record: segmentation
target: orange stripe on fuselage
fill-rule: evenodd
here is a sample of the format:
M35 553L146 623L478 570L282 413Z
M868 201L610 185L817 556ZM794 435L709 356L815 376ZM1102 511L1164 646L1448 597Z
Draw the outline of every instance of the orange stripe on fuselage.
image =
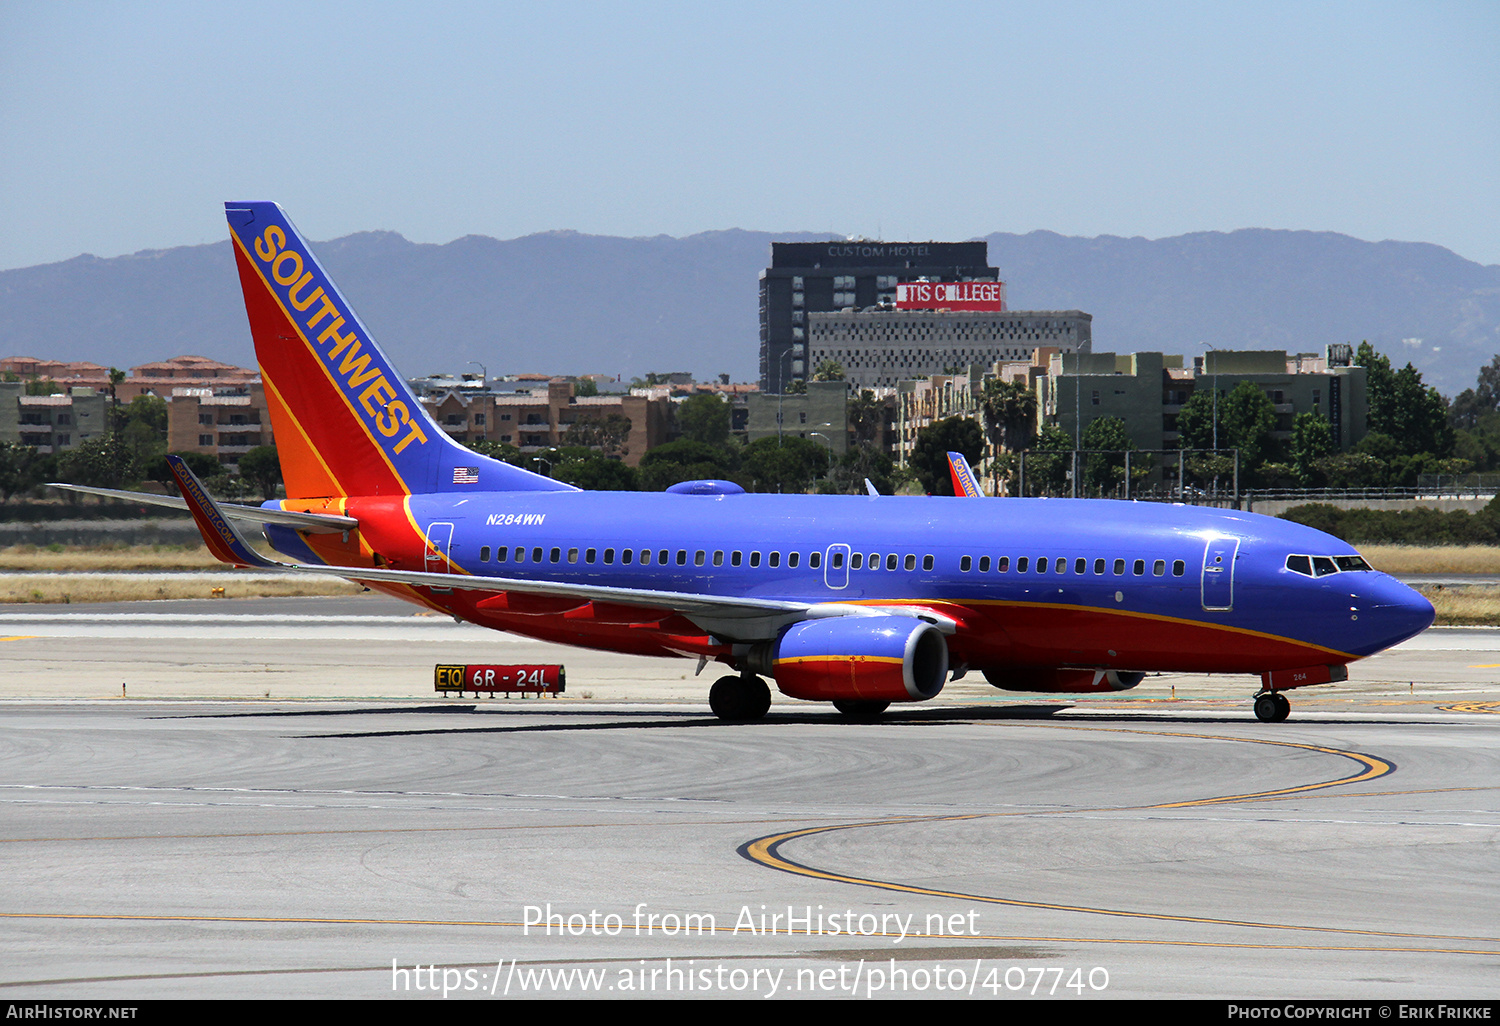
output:
M336 453L339 467L336 477L339 494L400 494L410 491L362 420L295 318L284 306L238 238L234 235L235 254L262 377L274 382L287 420L287 427L305 438L311 454ZM289 488L302 492L327 487L309 467L309 452L293 452L294 461L283 459L283 474ZM282 430L273 418L273 430Z

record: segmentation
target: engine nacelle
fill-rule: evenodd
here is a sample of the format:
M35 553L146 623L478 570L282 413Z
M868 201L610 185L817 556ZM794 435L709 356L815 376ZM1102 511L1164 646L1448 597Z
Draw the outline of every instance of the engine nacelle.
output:
M1095 693L1127 690L1139 684L1146 674L1140 671L1064 668L1049 669L1005 668L984 670L984 675L987 681L995 687L1006 690L1032 692Z
M861 700L881 702L923 701L938 695L946 681L949 665L947 643L940 629L920 619L898 616L849 616L807 621L793 625L779 639L752 656L751 668L772 676L781 692L793 698L818 701Z

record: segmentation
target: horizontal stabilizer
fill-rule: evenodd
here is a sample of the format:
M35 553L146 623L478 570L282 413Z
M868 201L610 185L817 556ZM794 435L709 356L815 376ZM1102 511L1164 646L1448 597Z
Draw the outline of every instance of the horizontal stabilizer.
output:
M308 513L230 503L219 503L218 507L224 516L237 521L258 524L276 524L315 534L332 534L350 531L359 526L356 518L341 515ZM50 482L48 487L186 511L190 511L189 504L182 498L117 489L111 489Z

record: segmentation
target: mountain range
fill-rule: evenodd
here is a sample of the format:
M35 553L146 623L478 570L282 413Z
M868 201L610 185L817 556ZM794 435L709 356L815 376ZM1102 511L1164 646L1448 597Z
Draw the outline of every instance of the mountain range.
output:
M393 232L364 232L313 245L326 267L392 360L407 375L472 371L478 363L492 375L525 372L642 376L649 371L691 371L703 380L727 372L734 381L756 380L758 355L757 275L769 262L769 242L826 240L827 234L724 230L683 237L617 238L558 230L505 241L470 235L445 244L416 244ZM1473 385L1478 369L1500 351L1500 265L1479 265L1436 245L1391 241L1372 243L1329 232L1246 229L1163 238L1071 237L1045 231L985 236L1013 309L1080 309L1093 315L1094 351L1201 354L1206 347L1319 352L1327 343L1370 341L1399 365L1409 361L1449 397ZM104 258L84 255L62 262L0 272L0 356L23 355L125 367L186 353L253 366L253 354L228 241Z

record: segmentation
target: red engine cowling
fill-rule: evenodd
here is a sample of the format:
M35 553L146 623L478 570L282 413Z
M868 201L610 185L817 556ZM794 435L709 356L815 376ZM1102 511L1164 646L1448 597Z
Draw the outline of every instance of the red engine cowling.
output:
M940 629L920 619L897 616L851 616L802 622L791 627L773 644L764 671L773 676L779 689L792 698L819 701L841 701L907 702L928 700L942 691L948 672L947 643Z
M1136 686L1145 676L1145 672L1095 669L1061 668L1050 669L1007 668L985 670L984 675L987 681L995 687L1006 690L1031 692L1096 693L1127 690Z

